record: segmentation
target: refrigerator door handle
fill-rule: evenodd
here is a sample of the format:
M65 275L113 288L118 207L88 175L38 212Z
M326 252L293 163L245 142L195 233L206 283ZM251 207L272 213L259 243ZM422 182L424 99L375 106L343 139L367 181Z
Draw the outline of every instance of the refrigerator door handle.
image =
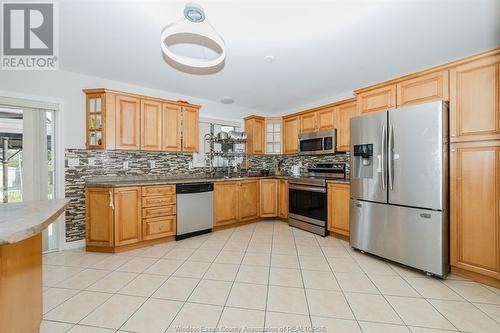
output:
M386 137L387 139L386 133L386 129L385 124L382 129L381 146L381 171L382 189L385 190L386 188L386 178L385 176L386 172L385 168L386 154Z
M391 126L389 131L389 135L388 156L388 175L389 189L392 190L393 188L393 181L394 183L393 174L394 170L393 163L393 159L394 139L394 135L393 126Z

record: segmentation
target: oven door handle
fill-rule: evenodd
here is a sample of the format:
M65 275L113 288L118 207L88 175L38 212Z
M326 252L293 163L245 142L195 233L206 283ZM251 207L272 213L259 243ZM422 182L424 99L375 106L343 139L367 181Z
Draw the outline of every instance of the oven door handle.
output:
M308 186L293 184L289 184L289 189L299 190L306 191L322 193L326 193L326 188L322 187Z

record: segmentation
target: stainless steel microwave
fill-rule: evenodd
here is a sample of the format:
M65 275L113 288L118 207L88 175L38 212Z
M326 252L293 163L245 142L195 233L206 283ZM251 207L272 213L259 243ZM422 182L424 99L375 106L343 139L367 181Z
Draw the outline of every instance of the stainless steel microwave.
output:
M336 152L337 129L330 129L316 132L312 132L299 134L298 141L299 154L304 155L314 155L334 153Z

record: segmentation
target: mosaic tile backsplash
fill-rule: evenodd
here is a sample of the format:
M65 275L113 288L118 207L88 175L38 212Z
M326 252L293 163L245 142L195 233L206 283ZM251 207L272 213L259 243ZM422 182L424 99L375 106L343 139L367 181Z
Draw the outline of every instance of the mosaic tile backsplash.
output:
M189 169L189 164L192 160L192 154L134 151L91 150L79 149L67 149L65 153L66 157L65 178L65 187L66 197L70 199L70 204L66 212L66 241L70 242L85 239L85 183L88 178L115 176L131 176L152 175L171 176L203 174L204 170L200 168ZM318 163L347 163L348 169L349 154L333 154L317 156L291 156L283 155L249 156L250 172L257 172L262 169L274 170L279 160L284 159L282 169L285 173L290 172L291 166L302 163L302 171L306 170L308 166ZM78 158L79 166L68 166L68 159ZM123 169L123 164L127 160L129 164L127 169ZM150 167L149 161L155 161L155 168Z

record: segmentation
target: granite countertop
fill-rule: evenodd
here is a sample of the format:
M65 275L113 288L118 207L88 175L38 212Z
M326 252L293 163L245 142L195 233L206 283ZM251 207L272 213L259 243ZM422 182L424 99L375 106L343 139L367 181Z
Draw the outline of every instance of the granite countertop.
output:
M293 177L285 175L275 176L275 175L266 177L262 176L245 176L229 178L222 178L218 177L214 178L208 177L201 175L186 175L182 176L173 177L153 176L126 176L104 177L87 180L85 185L91 187L121 187L132 186L155 185L163 185L185 183L215 182L244 180L257 179L292 179ZM342 179L336 180L331 179L326 182L349 184L349 180Z
M65 210L69 203L69 199L57 199L55 200L48 200L24 202L14 203L0 204L0 245L16 243L31 237L41 232L59 217Z

